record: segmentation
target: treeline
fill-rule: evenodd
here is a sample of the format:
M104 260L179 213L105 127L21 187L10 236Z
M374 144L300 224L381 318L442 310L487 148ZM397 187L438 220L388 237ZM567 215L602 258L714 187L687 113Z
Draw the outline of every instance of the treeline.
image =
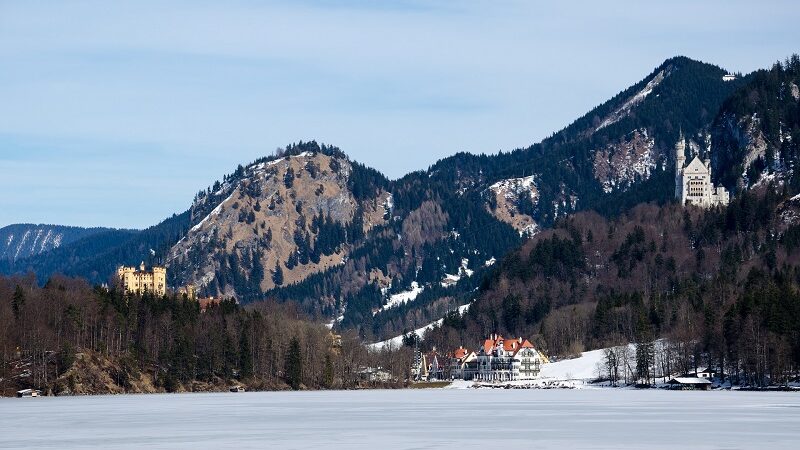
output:
M199 383L225 389L231 383L241 383L253 389L299 389L352 388L363 382L358 373L366 366L381 366L391 371L398 383L407 379L407 350L371 355L354 334L332 335L325 327L308 322L292 306L262 303L254 307L242 308L232 300L226 300L202 312L197 302L178 297L126 296L118 292L91 287L84 280L55 276L40 288L32 276L24 277L0 278L0 324L0 378L4 394L21 387L33 387L59 393L81 392L80 380L91 375L70 370L80 354L89 353L102 356L116 367L109 376L124 389L134 390L138 380L147 378L157 391L191 390Z
M463 316L450 313L443 325L426 336L426 345L441 348L475 345L474 338L494 332L511 335L533 336L536 344L552 355L574 355L586 349L608 347L630 342L643 345L641 374L654 374L649 348L659 338L687 353L693 367L713 366L737 383L756 385L782 383L797 375L800 364L800 225L783 220L800 210L800 205L785 192L772 186L761 191L739 194L726 209L703 210L670 204L665 206L643 205L612 221L591 213L580 213L558 222L553 230L543 232L504 259L483 284L478 298Z

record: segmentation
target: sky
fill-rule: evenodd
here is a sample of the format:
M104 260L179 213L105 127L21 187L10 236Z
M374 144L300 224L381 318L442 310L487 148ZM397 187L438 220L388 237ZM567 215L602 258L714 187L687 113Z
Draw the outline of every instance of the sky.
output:
M0 226L24 222L131 228L144 228L189 207L194 195L237 167L293 142L315 140L340 147L352 158L396 178L457 152L490 153L534 144L644 77L668 57L683 55L744 73L770 65L800 50L800 10L795 1L681 0L666 1L404 0L147 1L0 1Z

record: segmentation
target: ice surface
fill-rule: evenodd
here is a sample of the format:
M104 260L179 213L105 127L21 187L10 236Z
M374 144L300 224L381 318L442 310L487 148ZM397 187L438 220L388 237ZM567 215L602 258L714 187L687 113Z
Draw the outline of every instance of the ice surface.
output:
M633 390L461 390L429 389L421 390L288 392L146 395L17 399L0 399L0 448L193 448L260 448L293 449L339 448L355 449L444 448L520 449L615 448L620 449L681 448L703 449L718 448L796 448L800 435L800 396L792 393L637 391Z

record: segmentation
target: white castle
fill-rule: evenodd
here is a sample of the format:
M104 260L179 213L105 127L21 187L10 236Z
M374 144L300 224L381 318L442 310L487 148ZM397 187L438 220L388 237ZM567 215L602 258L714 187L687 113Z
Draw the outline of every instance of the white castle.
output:
M702 161L697 154L689 164L685 166L685 140L681 131L679 140L675 146L676 167L675 190L675 195L682 205L693 205L706 208L718 205L727 205L729 201L729 194L725 188L721 186L716 187L712 184L711 165L710 160Z

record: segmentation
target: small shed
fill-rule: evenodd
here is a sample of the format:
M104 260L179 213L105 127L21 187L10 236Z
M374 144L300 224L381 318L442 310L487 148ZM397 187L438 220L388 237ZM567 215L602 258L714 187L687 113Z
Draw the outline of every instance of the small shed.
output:
M38 397L41 395L41 391L33 389L25 389L17 391L17 396L18 398L31 397Z
M712 386L712 382L708 378L704 378L693 376L684 376L680 377L676 377L671 379L668 383L671 389L682 390L708 390Z
M710 367L698 372L697 375L698 377L703 378L712 379L716 377L717 373Z

